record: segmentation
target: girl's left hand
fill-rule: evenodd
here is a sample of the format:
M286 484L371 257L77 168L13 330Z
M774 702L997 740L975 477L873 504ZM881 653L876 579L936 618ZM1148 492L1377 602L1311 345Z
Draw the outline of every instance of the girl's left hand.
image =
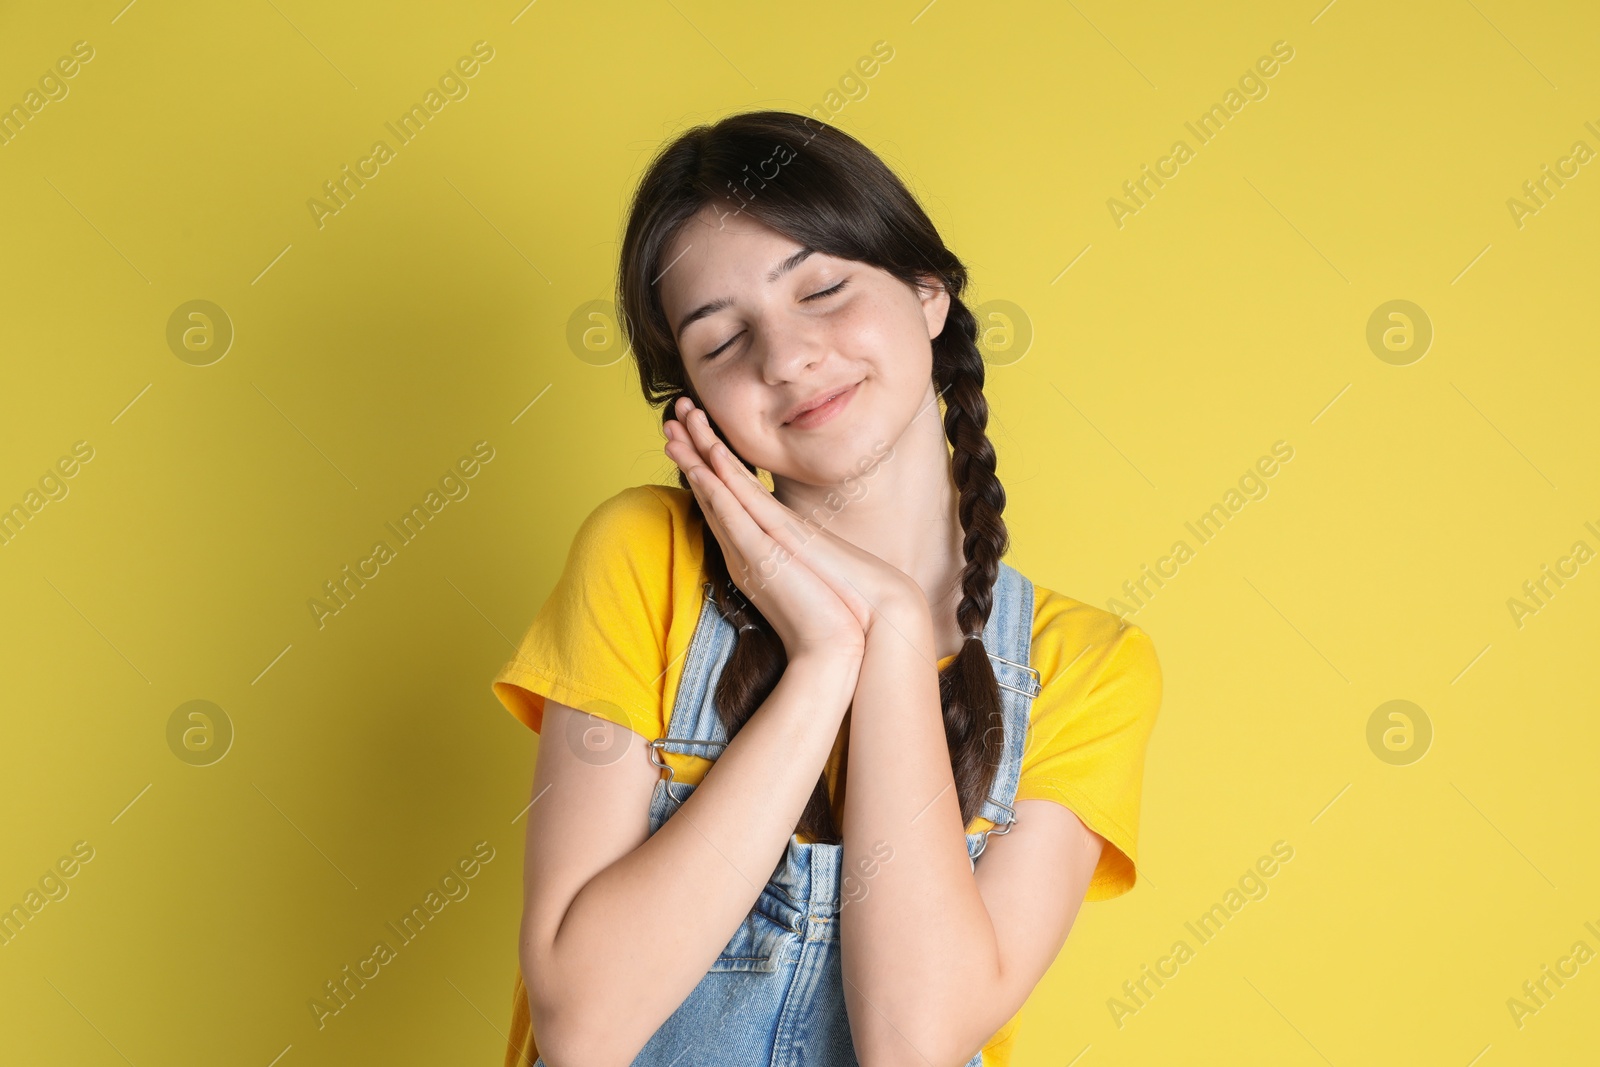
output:
M885 610L909 603L927 606L921 587L906 573L822 527L803 520L779 500L726 447L711 428L705 414L687 398L678 399L675 418L663 424L669 440L666 452L684 472L698 465L707 467L727 488L749 517L787 552L803 561L856 611L865 633ZM763 560L757 569L783 566L783 560ZM771 571L755 578L770 577Z

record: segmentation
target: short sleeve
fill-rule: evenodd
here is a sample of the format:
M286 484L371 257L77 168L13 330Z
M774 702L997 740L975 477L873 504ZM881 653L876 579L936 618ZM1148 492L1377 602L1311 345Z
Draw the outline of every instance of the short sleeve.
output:
M572 540L562 573L523 638L514 658L503 666L492 682L493 691L510 713L536 732L541 730L546 698L618 723L649 739L662 736L665 652L671 605L672 521L666 503L646 486L633 486L600 503L585 519Z
M1017 793L1018 799L1050 799L1062 804L1107 842L1088 887L1086 901L1110 899L1128 892L1136 882L1137 840L1146 749L1158 715L1162 692L1162 673L1151 638L1136 625L1123 624L1104 635L1068 639L1052 658L1072 662L1052 677L1046 676L1032 711L1030 738Z

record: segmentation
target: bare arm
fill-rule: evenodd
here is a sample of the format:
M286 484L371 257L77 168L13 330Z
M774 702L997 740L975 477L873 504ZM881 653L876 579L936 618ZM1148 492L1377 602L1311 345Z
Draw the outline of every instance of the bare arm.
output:
M690 797L654 835L648 834L648 804L660 772L649 761L647 740L620 726L593 718L588 727L623 734L627 751L605 766L586 761L567 742L572 717L585 714L547 699L528 821L520 959L538 1048L550 1067L624 1067L697 985L755 901L778 862L828 757L854 692L860 665L859 653L814 652L793 659L767 700L734 737Z
M1015 829L990 839L974 870L968 855L941 712L932 627L926 602L913 593L886 612L886 625L873 627L867 641L849 732L851 784L846 796L844 864L862 883L859 896L842 913L844 987L857 1054L870 1067L964 1064L1017 1012L1058 954L1076 917L1104 843L1065 807L1045 799L1020 802Z

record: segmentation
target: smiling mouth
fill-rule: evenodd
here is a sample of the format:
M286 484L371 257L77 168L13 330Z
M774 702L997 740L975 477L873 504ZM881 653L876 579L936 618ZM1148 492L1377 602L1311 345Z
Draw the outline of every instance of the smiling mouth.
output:
M791 419L783 425L790 427L804 429L815 426L827 421L849 404L861 382L857 382L827 397L819 404L805 411Z

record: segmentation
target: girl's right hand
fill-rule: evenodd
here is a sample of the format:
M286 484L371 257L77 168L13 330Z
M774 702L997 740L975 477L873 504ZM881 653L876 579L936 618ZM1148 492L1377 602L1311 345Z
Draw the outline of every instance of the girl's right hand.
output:
M739 592L757 607L781 639L790 662L807 655L820 654L860 658L865 652L865 620L870 618L870 606L864 602L849 604L799 558L790 554L755 521L716 469L706 462L687 430L674 419L664 423L668 441L665 452L685 473L707 523L722 549L729 575Z

